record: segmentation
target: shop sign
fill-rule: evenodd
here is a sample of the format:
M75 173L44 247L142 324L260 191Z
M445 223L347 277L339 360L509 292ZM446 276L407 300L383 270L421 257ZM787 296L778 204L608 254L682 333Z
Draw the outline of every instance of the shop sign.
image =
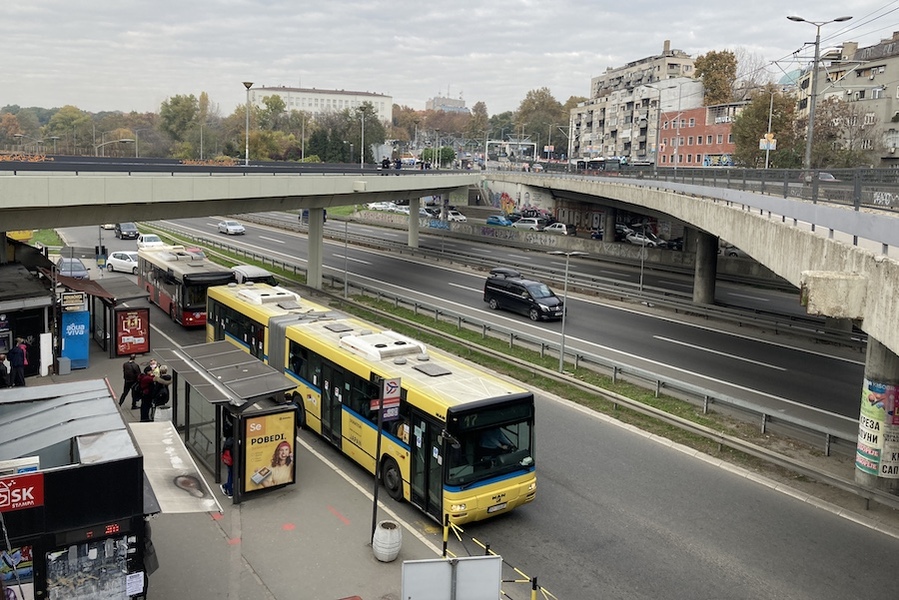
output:
M0 512L9 512L43 506L44 502L43 473L26 474L0 478Z

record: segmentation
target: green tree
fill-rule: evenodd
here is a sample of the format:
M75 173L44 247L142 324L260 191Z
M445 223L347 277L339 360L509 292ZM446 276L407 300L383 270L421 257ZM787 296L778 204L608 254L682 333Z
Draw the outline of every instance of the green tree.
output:
M192 95L176 95L162 102L160 109L160 121L159 126L162 131L166 133L174 140L179 142L184 140L192 128L196 125L200 110L198 99Z
M491 131L491 139L507 139L506 136L513 133L514 127L514 113L510 111L496 114L489 118L489 124Z
M273 130L278 128L280 124L286 108L286 104L280 95L264 96L261 103L266 107L258 111L259 127L266 130Z
M765 164L765 150L759 150L759 142L768 130L769 108L771 116L771 130L778 148L768 153L770 168L796 168L801 162L801 155L797 153L798 140L795 125L795 101L789 96L780 92L776 86L770 85L763 89L754 91L750 102L735 118L732 127L735 146L734 157L736 164L751 168L762 168Z
M529 138L540 146L539 142L548 140L550 129L569 122L568 116L564 111L562 105L553 96L548 88L545 87L529 91L520 104L514 118L516 128L515 133L520 138L523 132L525 138ZM537 151L538 157L543 149L538 146Z
M709 106L733 102L735 85L737 74L737 63L735 55L732 51L725 50L723 51L711 51L696 58L694 62L694 66L696 77L701 79L705 88L704 105Z

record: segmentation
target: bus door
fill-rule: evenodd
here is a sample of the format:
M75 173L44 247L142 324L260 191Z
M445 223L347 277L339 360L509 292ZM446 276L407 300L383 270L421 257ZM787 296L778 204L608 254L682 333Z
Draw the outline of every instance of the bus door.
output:
M332 363L327 361L323 361L322 368L321 397L321 434L336 446L341 447L342 426L341 426L344 378L343 370Z
M411 452L410 483L411 491L410 502L442 523L443 478L442 477L443 453L439 435L444 427L417 410L413 410L410 440Z

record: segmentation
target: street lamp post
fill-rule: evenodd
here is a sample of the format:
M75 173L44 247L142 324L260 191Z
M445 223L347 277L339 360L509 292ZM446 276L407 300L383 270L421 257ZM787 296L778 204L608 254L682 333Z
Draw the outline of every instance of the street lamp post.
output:
M440 128L435 128L435 145L434 168L439 170L440 160Z
M112 140L107 142L103 142L98 144L94 147L95 152L94 156L97 157L99 154L99 149L111 144L122 143L120 144L134 143L136 140L129 138L122 138L124 139Z
M801 17L795 16L788 16L787 19L795 22L806 22L816 27L815 49L814 60L811 77L812 77L809 104L809 117L805 155L804 157L803 166L807 178L810 178L811 160L813 141L815 111L817 95L817 76L818 64L820 60L820 31L822 26L834 22L843 22L852 19L852 16L843 16L827 21L816 22L807 20Z
M567 295L568 287L570 257L575 256L583 256L588 253L577 251L572 251L568 252L562 251L551 251L547 254L554 255L565 256L565 268L563 298L563 306L561 324L561 337L559 359L559 372L563 372L564 368L565 344L565 332L566 318L568 307L568 299Z
M360 111L361 127L360 152L360 170L364 169L364 147L365 149L364 140L365 110Z
M658 165L660 154L661 126L662 104L662 91L668 89L673 89L678 86L673 85L660 88L647 84L645 87L658 91L659 95L658 101L657 120L655 135L655 152L653 170L656 177L658 173Z
M245 166L248 166L249 158L249 124L250 102L249 92L254 82L246 82L242 82L246 89L246 122L245 145Z
M773 98L776 91L770 91L769 114L768 113L767 131L766 133L770 135L772 126L773 110ZM769 159L771 142L771 138L768 136L766 136L766 140L765 169L767 170L769 167Z
M35 145L35 151L37 151L37 147L45 142L43 139L37 139L31 136L25 134L17 133L18 134L13 134L13 138L20 139L20 140L25 138L29 139L33 141Z

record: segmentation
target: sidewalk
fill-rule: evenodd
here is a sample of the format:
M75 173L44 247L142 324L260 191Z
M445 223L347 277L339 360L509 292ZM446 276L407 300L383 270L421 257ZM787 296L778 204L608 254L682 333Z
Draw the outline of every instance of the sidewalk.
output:
M400 600L402 561L439 558L439 549L380 506L377 520L396 519L402 527L402 547L396 560L386 564L375 559L371 548L372 490L364 490L338 471L348 465L332 464L316 449L327 447L325 442L310 435L301 435L297 447L297 484L235 506L221 493L211 474L200 468L223 507L224 514L160 514L149 521L160 567L150 578L148 598L190 598L196 600L244 599ZM106 377L117 396L122 390L122 359L110 359L91 341L90 367L67 375L28 378L28 386ZM130 397L119 407L127 423L139 420L138 410L130 411Z

